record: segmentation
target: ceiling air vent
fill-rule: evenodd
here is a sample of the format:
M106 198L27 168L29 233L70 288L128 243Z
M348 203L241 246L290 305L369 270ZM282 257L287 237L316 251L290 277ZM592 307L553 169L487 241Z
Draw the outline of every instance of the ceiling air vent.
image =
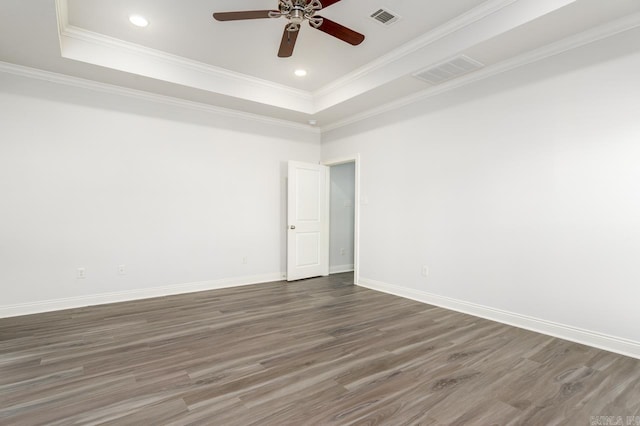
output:
M380 9L369 16L376 21L388 26L398 21L401 18L397 14L385 9Z
M414 74L412 75L419 79L427 82L431 84L436 85L482 68L483 64L464 55L461 55L450 60Z

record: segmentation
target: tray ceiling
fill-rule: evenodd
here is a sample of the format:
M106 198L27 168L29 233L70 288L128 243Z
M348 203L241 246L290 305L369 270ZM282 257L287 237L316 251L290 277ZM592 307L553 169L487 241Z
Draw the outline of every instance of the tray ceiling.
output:
M276 2L271 0L191 0L187 2L164 0L33 0L4 0L1 18L0 61L21 65L188 101L303 124L310 119L318 120L321 126L330 126L402 98L435 89L410 75L464 53L488 67L603 25L612 33L640 25L640 2L633 0L600 1L596 0L466 0L447 1L425 0L343 0L322 11L321 15L350 27L366 36L362 45L354 47L306 25L302 29L292 58L280 58L276 56L285 21L281 19L221 22L212 19L212 13L236 10L274 9ZM379 8L389 9L401 17L394 25L386 26L369 18ZM151 24L145 28L134 27L128 20L130 14L144 15ZM293 72L301 68L308 71L306 78L296 77ZM12 44L10 40L18 40L22 47Z

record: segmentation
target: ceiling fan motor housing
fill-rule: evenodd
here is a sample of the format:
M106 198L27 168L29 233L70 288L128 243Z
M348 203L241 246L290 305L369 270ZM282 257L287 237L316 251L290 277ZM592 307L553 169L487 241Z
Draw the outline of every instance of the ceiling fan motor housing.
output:
M290 25L287 27L287 31L293 32L299 30L301 24L304 20L308 20L311 25L316 28L322 25L322 18L314 16L316 12L322 9L322 5L319 0L313 0L309 2L306 0L279 0L279 6L280 14L276 16L276 14L270 14L270 17L277 17L284 16L290 21Z
M295 24L301 24L304 19L304 11L300 9L296 8L295 7L288 16L289 21L290 21Z

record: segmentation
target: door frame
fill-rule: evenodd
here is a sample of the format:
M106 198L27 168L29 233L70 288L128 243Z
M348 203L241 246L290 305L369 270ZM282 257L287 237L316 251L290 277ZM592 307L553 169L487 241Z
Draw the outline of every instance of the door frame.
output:
M360 160L360 156L359 152L354 154L322 161L321 164L330 167L352 162L355 164L354 213L354 284L358 286L359 282L360 248L359 242L360 236ZM330 195L330 186L327 191ZM329 230L331 226L330 219L329 221Z

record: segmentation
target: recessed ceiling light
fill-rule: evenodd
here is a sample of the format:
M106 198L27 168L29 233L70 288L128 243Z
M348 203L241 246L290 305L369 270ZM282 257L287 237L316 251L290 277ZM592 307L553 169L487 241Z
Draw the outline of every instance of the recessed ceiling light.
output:
M147 27L149 24L148 20L144 17L140 15L132 15L128 17L130 21L133 25L140 27Z
M295 70L294 74L299 77L303 77L307 75L307 71L303 69L299 69Z

